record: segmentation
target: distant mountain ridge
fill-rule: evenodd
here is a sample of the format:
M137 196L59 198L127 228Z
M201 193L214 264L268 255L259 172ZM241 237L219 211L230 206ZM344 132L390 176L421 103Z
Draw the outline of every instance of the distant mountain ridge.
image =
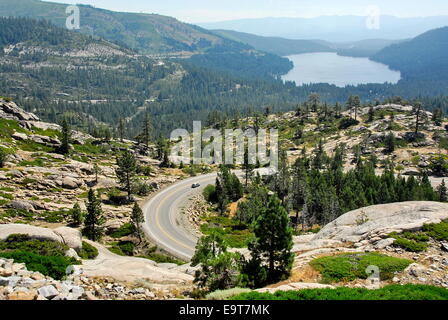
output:
M324 16L313 18L273 18L247 19L217 22L213 23L200 23L197 25L210 30L231 30L269 37L281 37L291 39L298 39L309 40L320 39L331 42L350 42L368 39L387 39L391 40L412 38L429 30L445 26L448 26L448 16L444 16L413 18L399 18L385 15L380 17L380 29L368 29L366 25L367 17L357 16Z
M239 32L230 30L211 30L216 34L237 41L248 44L256 49L282 56L286 56L296 54L316 52L333 52L336 50L318 40L300 40L288 39L277 37L263 37L252 34Z
M212 30L212 32L221 36L250 45L256 49L282 56L318 52L336 52L340 55L359 57L370 57L386 47L393 44L402 42L403 40L370 39L352 42L339 42L333 43L322 40L309 40L289 39L278 37L265 37L252 34L228 30Z

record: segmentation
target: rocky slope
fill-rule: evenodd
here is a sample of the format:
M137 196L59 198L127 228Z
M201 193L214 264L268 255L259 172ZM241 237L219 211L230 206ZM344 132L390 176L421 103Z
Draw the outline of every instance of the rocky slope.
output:
M358 123L354 122L346 127L342 122L355 117L355 109L342 112L340 117L330 120L323 119L324 112L316 113L310 112L305 117L302 113L291 112L279 115L271 115L261 119L260 127L275 128L279 130L280 143L287 151L291 163L300 156L303 147L306 147L307 154L311 154L321 140L324 148L328 155L333 155L336 147L345 145L346 157L344 168L349 169L355 167L354 161L357 155L367 161L376 157L378 172L382 171L387 161L393 162L397 172L406 175L418 175L421 171L426 170L435 176L443 176L443 173L433 171L438 155L446 154L448 134L445 127L447 123L443 118L440 124L436 124L433 120L433 113L425 111L420 111L419 124L419 135L415 137L416 114L414 106L408 105L388 104L373 106L374 117L370 122L368 118L369 108L360 108L356 111ZM386 148L387 136L391 133L395 136L395 149L390 153ZM254 126L255 118L248 119L249 125ZM328 110L328 114L335 112Z
M435 202L407 202L374 206L355 210L345 214L326 226L317 234L311 234L295 237L293 250L296 254L292 276L289 280L259 291L274 292L280 290L297 290L302 289L340 286L373 288L393 283L406 284L410 283L432 285L448 288L448 241L430 240L426 250L418 253L409 252L394 245L395 240L389 236L391 232L420 231L425 224L438 223L448 219L448 204ZM308 264L313 260L320 257L336 255L343 252L358 253L378 252L394 257L408 259L415 262L403 271L398 273L390 280L372 284L365 280L359 280L322 286L320 274Z
M60 125L43 122L35 115L24 111L13 102L0 99L0 147L9 154L4 167L0 171L0 241L12 234L25 234L34 238L62 242L71 248L65 255L79 259L79 253L83 240L79 231L71 226L70 210L76 202L85 210L86 191L91 187L102 193L102 207L106 222L105 226L107 234L101 244L89 242L99 250L99 256L93 260L84 260L83 265L74 268L75 274L70 276L67 281L57 281L36 276L40 282L32 278L33 273L26 270L21 266L14 266L11 261L2 261L0 271L0 298L12 299L170 299L192 290L193 269L188 265L180 266L169 263L158 263L148 259L120 256L109 251L110 247L121 240L126 241L133 240L128 236L113 238L112 233L129 223L133 204L121 205L110 203L108 192L118 189L114 168L114 155L121 150L128 149L135 153L141 166L145 166L149 169L148 175L139 177L140 182L148 184L150 194L182 177L182 171L175 172L158 168L159 161L151 158L150 151L131 141L112 141L106 142L77 131L72 132L72 153L68 156L63 156L55 152L60 143ZM145 254L144 248L150 248L151 244L147 243L136 254ZM136 201L144 201L146 196L137 196ZM95 172L93 164L98 164L99 172Z

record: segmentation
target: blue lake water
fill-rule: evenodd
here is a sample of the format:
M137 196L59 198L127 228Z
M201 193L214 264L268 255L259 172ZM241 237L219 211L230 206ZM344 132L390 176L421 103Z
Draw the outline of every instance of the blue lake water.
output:
M373 61L367 58L359 58L339 56L335 53L308 53L305 54L294 55L286 57L294 63L294 67L287 75L283 76L283 80L295 81L297 85L316 83L326 83L333 84L339 87L343 87L347 85L354 85L372 83L396 83L400 80L401 76L400 72L392 70L386 65Z

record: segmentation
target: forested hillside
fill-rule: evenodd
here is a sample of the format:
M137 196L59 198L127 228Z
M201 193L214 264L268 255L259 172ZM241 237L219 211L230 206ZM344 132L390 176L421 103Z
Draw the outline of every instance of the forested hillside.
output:
M296 40L277 37L264 37L252 34L228 30L213 30L214 33L228 38L237 41L248 44L258 50L264 51L282 56L314 52L331 52L336 51L329 46L322 41L304 40Z
M78 5L80 12L80 32L84 34L99 37L144 54L148 54L154 57L191 59L191 62L217 69L250 77L260 77L269 78L287 73L292 67L291 63L286 59L277 56L254 50L251 46L230 40L194 25L182 23L174 18L155 14L149 14L117 12L101 9L86 5ZM64 4L34 0L1 0L0 5L0 16L28 17L38 19L45 19L60 27L65 28L67 16L66 11L68 5ZM243 65L249 66L245 68L240 68ZM251 68L257 64L257 68Z
M116 128L121 118L126 124L125 135L131 138L140 133L144 111L149 112L152 118L154 139L161 133L167 135L175 128L191 128L192 119L212 122L264 111L268 107L273 112L295 110L298 104L307 100L310 94L317 93L328 103L345 102L350 95L359 95L362 100L368 102L382 101L392 96L401 96L408 99L419 97L429 111L439 107L448 113L448 100L443 96L445 92L443 82L402 80L398 85L380 84L341 88L326 84L307 85L297 88L294 83L262 77L261 73L273 71L268 69L262 71L257 61L264 58L254 53L254 60L249 65L230 54L216 53L216 59L233 64L235 68L241 68L241 72L224 72L209 61L210 56L198 56L195 64L188 61L153 60L109 42L52 26L47 22L39 22L21 18L1 18L0 41L2 49L0 59L0 95L13 98L28 111L33 111L45 120L58 123L64 118L68 118L73 125L90 133L102 131L107 127ZM250 67L259 77L249 77L243 72ZM210 68L198 67L198 63Z
M389 46L373 56L372 59L386 64L393 68L402 72L402 75L405 80L415 80L446 81L448 78L448 61L446 55L448 48L448 27L428 31L427 32L409 41Z

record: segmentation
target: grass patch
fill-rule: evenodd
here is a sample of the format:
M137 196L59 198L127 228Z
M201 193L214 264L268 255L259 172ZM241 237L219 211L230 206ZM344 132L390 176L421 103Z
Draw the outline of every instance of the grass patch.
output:
M34 213L28 211L23 209L7 209L2 215L2 217L13 218L21 218L28 222L34 220Z
M116 239L128 236L132 234L133 232L133 228L132 224L128 223L122 225L119 229L110 234L111 237Z
M49 223L60 223L65 221L70 215L70 210L60 209L62 210L54 211L47 211L43 212L40 216L44 219L43 220Z
M380 270L380 276L381 280L387 280L392 278L395 272L400 272L410 265L412 261L404 259L401 259L377 253L357 253L349 254L346 253L337 255L319 258L310 262L311 266L322 274L322 283L331 283L345 281L352 281L358 279L366 279L370 276L365 270L370 266L377 266Z
M111 247L108 248L111 252L121 256L133 256L135 246L133 242L129 241L118 241L120 242L116 242L112 243Z
M34 152L41 152L52 153L56 150L52 147L46 146L30 140L26 140L24 141L17 141L17 144L20 149L25 151Z
M0 138L4 138L8 141L12 141L11 135L15 132L23 133L27 134L31 134L32 133L28 131L23 128L19 125L19 122L14 120L0 119Z
M3 199L13 200L14 198L14 196L12 194L0 192L0 197L5 198Z
M138 257L143 258L150 260L151 260L157 263L171 263L179 265L184 265L186 262L175 258L173 257L158 253L153 252L155 253L150 253L146 255Z
M80 257L85 260L90 260L94 259L98 256L99 252L98 252L97 248L84 241L82 243L82 248L79 254Z
M27 166L34 167L45 167L47 163L46 162L45 160L41 158L39 158L29 161L22 161L17 165L25 167Z
M391 285L375 290L370 290L362 288L352 288L340 287L336 289L311 289L296 291L279 291L274 294L253 292L247 293L243 293L230 300L303 300L307 301L314 300L448 300L448 289L424 285L415 285L409 284L404 286L398 285Z

